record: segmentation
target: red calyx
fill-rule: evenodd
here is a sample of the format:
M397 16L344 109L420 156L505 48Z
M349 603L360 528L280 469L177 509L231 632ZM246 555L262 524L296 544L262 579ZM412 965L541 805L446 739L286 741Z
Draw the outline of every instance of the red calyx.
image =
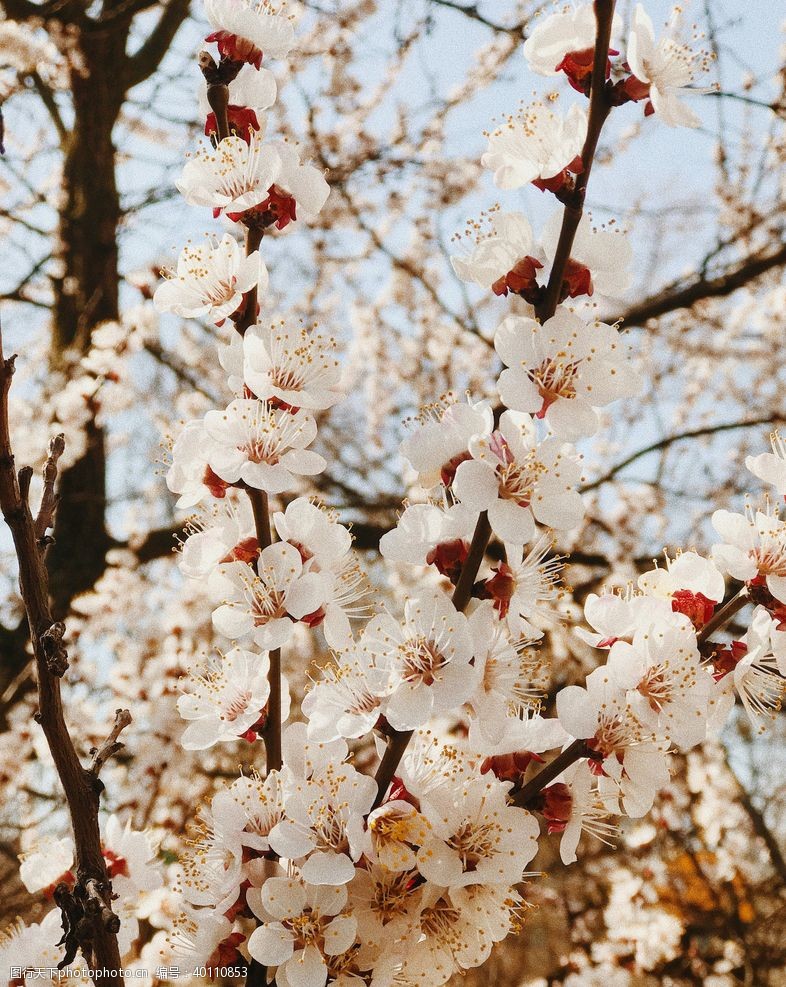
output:
M249 743L255 743L259 738L263 732L267 721L267 710L262 710L258 719L251 727L239 736L239 739L245 740Z
M594 58L594 46L588 48L566 53L561 62L555 67L555 71L563 71L572 87L577 91L585 95L589 94ZM606 80L611 75L611 61L607 58L606 69ZM619 54L617 50L609 49L609 56L615 56Z
M697 630L701 629L711 618L718 602L711 600L701 593L694 593L688 590L678 590L672 596L672 612L687 615Z
M206 466L203 478L203 482L213 496L219 498L224 498L226 494L226 490L231 485L219 478L209 466Z
M747 647L743 642L737 641L732 641L730 645L721 645L716 648L711 658L713 669L713 677L715 681L719 681L735 668L738 663L747 653Z
M245 961L237 948L247 938L243 933L234 932L221 942L207 961L206 967L210 976L219 975L222 968L245 965Z
M570 257L566 263L561 295L563 299L567 297L575 298L582 295L593 296L594 288L590 271L588 267Z
M510 567L502 561L497 568L491 568L495 575L484 582L478 594L479 599L491 599L500 619L504 619L509 612L510 602L515 588L515 584Z
M299 619L310 628L318 627L324 620L326 615L325 608L321 606L320 608L310 614L308 614Z
M258 205L249 210L238 213L228 213L228 218L235 223L242 217L252 215L259 218L264 226L275 226L278 230L282 230L290 223L297 219L296 212L297 204L295 198L274 184L268 191L268 197Z
M245 142L250 144L252 133L260 129L257 115L253 109L238 105L228 104L227 111L230 135L241 137ZM210 112L207 116L205 127L205 134L212 138L218 139L218 127L215 112Z
M411 793L407 789L402 779L398 776L394 775L388 797L385 802L396 801L403 801L408 803L419 809L420 805L419 800Z
M116 855L112 850L104 848L102 854L106 863L108 876L113 880L117 875L128 877L129 873L127 860L124 857Z
M264 53L250 41L224 30L218 30L206 36L205 41L210 43L215 42L222 57L234 61L246 62L260 69Z
M550 191L556 194L568 185L572 184L571 174L580 174L584 169L583 162L581 156L577 155L567 166L555 175L547 179L535 179L531 184L543 191Z
M65 872L50 885L42 890L42 894L48 899L52 899L54 896L54 892L58 885L62 884L66 885L69 890L73 888L76 882L75 876L71 870Z
M541 811L548 823L547 831L551 834L564 831L570 818L573 799L568 786L562 783L555 783L543 789L543 805Z
M538 300L540 292L540 288L536 280L536 272L544 266L541 262L530 256L526 256L517 262L512 269L494 283L491 288L495 295L502 296L507 296L510 291L519 295L532 303Z
M447 577L454 583L458 580L463 565L468 555L469 548L468 543L461 539L454 539L449 541L441 543L429 552L426 558L427 564L434 565L441 574Z
M521 782L530 764L534 762L543 763L544 759L534 752L526 751L490 756L483 761L480 768L481 774L491 773L501 781L510 781L517 783Z
M454 479L457 468L463 462L472 459L471 455L467 450L455 456L442 466L440 472L440 479L445 487L449 487Z
M233 547L228 554L220 560L220 564L236 561L242 561L250 564L256 560L260 553L260 548L258 540L254 537L249 537L242 540Z

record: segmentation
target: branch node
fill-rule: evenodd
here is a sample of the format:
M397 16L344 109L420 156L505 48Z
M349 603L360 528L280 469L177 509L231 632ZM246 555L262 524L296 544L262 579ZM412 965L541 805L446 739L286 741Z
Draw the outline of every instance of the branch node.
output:
M18 480L21 500L24 504L28 504L29 492L30 486L33 474L33 469L29 466L24 466L19 469L18 474Z
M50 625L40 636L41 645L49 672L58 678L62 677L69 666L67 652L62 640L65 630L65 624L59 621Z
M39 510L34 523L34 530L37 541L42 548L46 547L44 539L48 528L53 526L54 513L59 499L54 491L58 472L58 462L65 449L65 436L61 433L51 439L49 447L49 454L43 470L43 490Z
M88 772L92 780L94 788L99 795L103 789L103 785L98 778L100 772L106 762L123 748L123 743L118 740L120 733L133 721L129 709L116 709L115 714L115 721L109 734L100 747L92 750L92 760Z

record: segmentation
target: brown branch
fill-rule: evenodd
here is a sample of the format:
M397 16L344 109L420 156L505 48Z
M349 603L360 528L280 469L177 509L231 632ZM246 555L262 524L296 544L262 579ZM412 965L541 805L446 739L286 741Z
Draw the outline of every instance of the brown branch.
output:
M587 133L581 155L582 171L577 177L575 187L565 205L562 224L544 299L537 309L538 318L543 323L553 315L560 300L565 271L578 227L583 215L583 210L587 187L601 131L612 108L606 85L606 72L615 0L595 0L596 34L590 93L590 104Z
M535 775L520 789L511 791L512 804L519 807L524 807L548 785L574 763L588 756L589 752L585 740L574 740L569 746Z
M49 580L45 560L46 539L40 536L52 522L57 459L62 451L61 438L53 440L44 473L44 493L37 517L33 517L28 500L31 472L28 467L15 472L9 425L8 400L15 358L4 359L0 331L0 508L11 532L18 561L20 591L27 616L36 664L39 708L35 718L42 727L67 800L74 837L77 881L72 891L61 884L56 894L63 916L65 954L61 967L71 962L80 948L91 970L98 971L98 982L115 987L122 985L121 961L116 934L120 922L112 909L112 887L101 850L98 815L101 786L95 770L83 768L67 728L62 703L60 678L67 668L67 656L62 640L65 625L52 619L49 601Z
M726 626L739 610L750 602L747 589L744 585L724 606L720 608L706 624L702 627L697 636L697 640L699 644L706 642L716 631Z
M145 41L135 54L128 58L124 67L123 80L123 87L126 91L147 79L157 68L167 53L176 34L189 12L190 0L170 0L162 12L157 23Z
M680 309L686 309L703 300L728 296L769 271L786 265L786 243L784 243L772 254L748 258L737 266L714 278L700 277L691 284L681 288L671 285L620 315L606 320L610 322L621 320L626 327L643 326L650 320Z
M614 479L616 475L633 463L647 455L667 448L673 444L687 439L703 437L728 431L786 421L786 417L780 414L773 414L739 422L720 423L687 430L678 434L666 437L650 444L630 454L599 477L585 484L578 489L583 493L596 489Z

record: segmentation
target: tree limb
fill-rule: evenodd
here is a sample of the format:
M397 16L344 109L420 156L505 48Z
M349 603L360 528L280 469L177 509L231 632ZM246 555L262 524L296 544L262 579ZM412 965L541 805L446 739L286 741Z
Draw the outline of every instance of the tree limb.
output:
M127 90L141 83L155 71L167 53L176 34L189 12L190 0L170 0L162 12L156 25L140 48L126 62L123 80L123 89Z
M99 983L122 987L121 961L116 933L120 923L112 908L113 892L102 853L98 816L101 785L95 771L83 768L65 722L60 679L67 667L67 655L62 642L65 626L53 620L49 600L49 579L45 561L46 539L38 534L51 524L55 503L54 488L57 460L62 450L62 438L53 440L44 473L44 496L35 520L27 500L32 470L26 467L15 473L9 426L8 398L16 357L4 359L0 331L0 508L11 532L18 560L20 589L29 625L37 673L39 708L36 718L42 727L67 800L74 836L77 880L73 890L59 884L55 897L62 910L65 952L61 967L71 962L80 948L90 969L98 972Z

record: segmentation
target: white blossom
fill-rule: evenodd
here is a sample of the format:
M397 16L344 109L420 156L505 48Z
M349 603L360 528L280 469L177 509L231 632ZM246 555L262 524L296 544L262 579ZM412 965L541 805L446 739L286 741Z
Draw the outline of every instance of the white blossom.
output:
M334 355L336 341L304 326L278 320L270 323L253 325L245 333L243 339L243 374L246 385L257 398L264 401L274 401L292 409L324 410L337 402L341 396L338 388L341 374L339 364Z
M181 251L175 275L161 283L156 290L154 300L157 309L163 312L170 311L182 317L195 318L207 316L218 326L239 307L244 293L256 287L260 295L267 290L268 274L259 252L255 251L246 256L235 238L227 234L217 243L189 244Z
M311 476L322 472L327 464L323 457L307 448L316 437L317 427L313 416L302 410L294 412L276 409L268 403L249 399L236 399L224 411L212 410L205 414L204 430L209 440L206 451L209 465L215 474L227 483L243 482L252 487L274 494L290 489L297 475Z
M462 504L477 511L487 511L492 530L504 541L516 545L524 545L535 535L535 521L562 530L577 526L582 519L584 510L580 494L574 489L581 472L580 462L556 438L537 443L534 424L529 415L506 410L501 417L498 429L489 436L472 436L469 447L472 458L461 462L457 467L454 482L455 495Z
M628 361L617 329L600 322L588 323L560 305L554 315L543 324L533 319L509 316L495 332L495 348L506 367L499 379L499 391L502 402L510 409L544 418L555 434L568 441L595 434L600 423L595 408L635 394L640 390L640 380Z
M509 116L503 125L489 135L487 151L481 156L481 164L493 172L494 184L501 189L516 189L533 182L542 182L548 188L561 186L566 171L581 172L583 168L580 155L586 134L587 122L586 111L577 104L572 105L566 116L561 116L543 103L533 103L520 109L517 114Z

